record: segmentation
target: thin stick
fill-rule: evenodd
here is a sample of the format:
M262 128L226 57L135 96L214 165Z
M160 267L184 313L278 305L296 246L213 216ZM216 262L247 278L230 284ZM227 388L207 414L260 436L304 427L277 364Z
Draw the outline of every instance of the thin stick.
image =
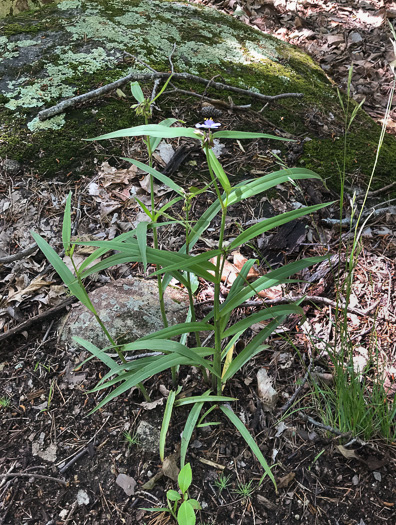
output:
M84 94L65 100L54 106L38 113L39 120L43 121L63 112L69 107L73 107L81 103L103 95L112 91L120 87L126 83L132 80L138 81L153 80L157 78L162 78L167 79L171 73L163 72L139 73L134 72L112 83L106 85ZM214 89L231 91L247 96L261 100L269 101L273 101L285 98L299 98L304 95L301 93L285 93L272 96L254 92L250 90L240 88L217 82L212 82L211 85ZM177 79L190 80L202 84L208 84L209 80L198 76L186 73L173 73L173 79Z
M345 433L338 430L332 427L316 421L312 418L306 414L300 413L299 415L303 420L308 422L317 427L330 432L337 435L345 435Z
M281 407L279 411L279 415L281 415L288 410L300 393L305 384L308 379L313 363L313 358L311 357L309 365L303 379L301 383L289 400Z
M56 315L68 306L77 301L77 297L70 297L60 304L44 312L21 323L15 327L0 335L0 342L1 342L25 330L35 323L43 320L52 316Z
M20 260L28 256L38 249L38 244L34 243L27 248L15 254L3 257L0 258L0 264L7 264L15 261Z
M5 474L0 474L0 478L17 477L28 477L28 478L32 477L41 479L45 479L50 481L54 481L62 485L67 486L67 482L63 480L49 476L42 475L34 473L9 473Z

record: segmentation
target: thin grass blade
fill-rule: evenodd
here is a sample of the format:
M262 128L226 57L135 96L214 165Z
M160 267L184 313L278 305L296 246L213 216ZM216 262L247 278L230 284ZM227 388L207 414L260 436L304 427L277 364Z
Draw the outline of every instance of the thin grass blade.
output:
M245 426L239 418L235 414L229 406L220 405L220 408L223 412L237 429L240 433L248 445L251 450L258 460L263 468L265 472L269 477L274 485L276 491L277 491L277 487L275 479L273 474L268 464L258 446L249 432Z
M159 445L159 449L161 462L164 462L164 457L166 437L169 427L176 396L180 393L181 387L179 387L176 391L172 391L169 393L165 409L161 427Z
M183 468L185 464L185 460L189 444L202 408L204 402L194 404L187 418L183 431L181 440L180 457L180 467ZM208 394L211 391L207 391Z
M62 240L64 249L66 254L70 248L71 230L71 204L72 192L70 191L67 197L62 228Z

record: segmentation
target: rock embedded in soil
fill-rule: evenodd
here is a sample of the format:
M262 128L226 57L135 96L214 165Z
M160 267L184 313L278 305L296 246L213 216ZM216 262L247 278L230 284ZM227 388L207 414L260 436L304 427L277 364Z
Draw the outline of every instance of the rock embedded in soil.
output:
M89 296L99 316L113 338L120 342L130 342L161 329L163 325L158 297L158 289L156 280L135 278L115 281L91 292ZM60 324L61 330L60 341L70 349L75 349L79 346L72 340L73 336L78 336L89 341L100 348L109 347L109 342L92 313L84 305L80 304L74 308ZM188 309L188 297L186 293L176 288L168 286L164 298L169 325L184 323Z
M157 424L142 420L139 424L136 430L136 436L139 441L139 447L153 454L158 454L158 450L159 445L160 435L161 421Z

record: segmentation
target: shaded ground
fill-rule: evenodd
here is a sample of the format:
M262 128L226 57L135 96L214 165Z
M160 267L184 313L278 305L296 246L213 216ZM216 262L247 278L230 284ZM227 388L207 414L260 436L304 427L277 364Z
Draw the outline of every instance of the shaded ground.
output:
M0 343L0 398L10 400L10 406L1 408L0 471L0 521L5 524L23 523L48 524L166 523L139 508L163 505L167 488L176 488L172 480L163 477L152 490L142 487L160 468L159 453L145 450L148 441L129 447L123 433L134 435L143 419L158 427L164 408L161 404L152 410L145 409L137 391L129 393L88 418L100 395L86 394L106 371L100 364L93 361L73 374L72 369L84 360L84 354L67 352L57 341L54 318L43 318L8 339L7 332L66 299L57 279L38 250L20 260L7 262L1 257L0 278L4 283ZM304 306L309 322L296 330L297 319L290 319L279 335L271 340L269 349L259 355L228 385L225 394L239 398L233 410L242 417L274 470L280 491L277 495L268 479L258 488L262 471L243 441L227 423L195 432L188 458L193 468L192 497L198 498L203 507L198 520L219 525L300 523L313 524L392 524L396 522L395 447L378 439L350 445L360 459L343 457L338 446L351 442L351 436L338 436L317 427L320 415L313 405L309 384L305 384L291 414L282 420L281 408L300 386L310 362L324 375L332 372L325 355L312 346L312 333L323 343L335 343L330 319L335 307L318 302L316 309L309 303ZM394 211L386 201L386 190L372 197L370 204L381 203L387 210L369 220L363 236L363 248L356 272L351 305L357 310L349 315L349 327L358 348L373 348L372 331L385 372L384 381L390 397L394 394L395 312L394 260L396 249ZM3 178L0 189L2 235L15 240L13 254L18 252L19 231L31 228L48 232L49 240L55 247L60 238L63 200L72 184L45 183L15 174ZM127 228L138 218L138 207L125 198L143 177L138 173L126 173L119 170L110 174L120 182L108 185L108 168L102 166L94 180L84 179L74 184L73 209L82 212L73 214L79 236L103 231L107 239ZM339 230L327 220L339 217L336 204L327 213L263 237L257 246L247 247L242 254L259 258L261 272L269 259L272 265L300 257L316 255L326 247L333 254L345 252L346 238L339 242ZM291 185L261 201L257 199L231 211L227 234L233 236L239 227L300 202L307 204L336 198L321 189L302 184L303 191ZM260 155L275 146L262 142L244 146L230 145L222 160L228 171L241 171L247 159L252 170L271 172L277 167L274 159L264 165ZM269 299L303 293L335 300L334 273L317 267L300 276L310 284L293 284L276 291ZM263 366L273 378L280 397L273 413L264 413L257 398L256 373ZM179 408L167 438L167 455L176 450L187 412ZM170 377L164 373L146 385L153 400L161 400L171 386ZM141 274L141 268L126 265L101 276L90 288L111 280ZM197 371L182 370L182 381L192 394L200 394L205 388ZM128 497L115 480L120 472L136 480L135 494ZM183 178L194 177L191 162L202 163L201 153L193 151L183 164ZM181 239L178 229L167 229L163 235L164 242L177 249ZM202 282L197 302L211 301L212 290ZM220 493L216 485L220 473L230 477L228 487ZM250 497L240 497L240 486L251 481L254 491ZM207 205L205 200L196 202L193 213L198 218ZM130 157L138 155L137 145L128 145ZM196 309L204 315L211 304L206 303ZM255 307L248 306L236 314L241 317ZM290 150L289 162L294 165L296 152ZM312 17L313 32L318 28L318 18ZM217 235L216 224L206 242ZM92 182L97 183L101 194L96 194ZM234 130L242 123L234 119ZM314 419L306 422L306 414Z

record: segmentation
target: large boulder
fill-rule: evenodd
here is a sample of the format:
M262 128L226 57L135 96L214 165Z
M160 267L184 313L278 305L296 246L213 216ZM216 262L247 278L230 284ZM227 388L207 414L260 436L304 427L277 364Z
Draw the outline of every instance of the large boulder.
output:
M170 71L169 57L175 44L172 60L176 72L184 72L218 80L234 86L269 95L288 93L303 93L303 98L284 98L270 104L253 119L255 131L275 131L278 127L294 136L309 137L299 162L324 174L326 178L338 177L337 163L342 165L343 133L343 118L336 91L322 70L308 55L296 48L251 28L231 17L210 9L172 1L138 0L64 0L42 8L36 13L24 13L0 21L0 131L0 158L16 160L38 176L55 176L91 174L98 151L94 144L81 141L107 132L141 123L130 108L132 101L112 93L70 109L43 122L36 117L39 111L63 100L107 84L133 72L139 73L148 71L141 62L136 61L129 55L134 55L159 71ZM361 112L350 133L347 169L351 173L359 168L364 175L370 173L380 129L365 113ZM161 114L153 115L158 119L173 116L184 118L189 126L200 120L199 99L177 94L164 98L160 104ZM388 136L377 172L383 179L392 176L396 158L396 141ZM261 109L264 103L253 98L209 87L206 92L208 96L225 100L231 95L235 104L253 103L253 109ZM121 154L120 143L101 143L100 155ZM202 93L205 86L186 80L175 83L182 88ZM252 130L252 118L246 119L240 111L234 126ZM147 93L151 92L152 82L146 84Z

